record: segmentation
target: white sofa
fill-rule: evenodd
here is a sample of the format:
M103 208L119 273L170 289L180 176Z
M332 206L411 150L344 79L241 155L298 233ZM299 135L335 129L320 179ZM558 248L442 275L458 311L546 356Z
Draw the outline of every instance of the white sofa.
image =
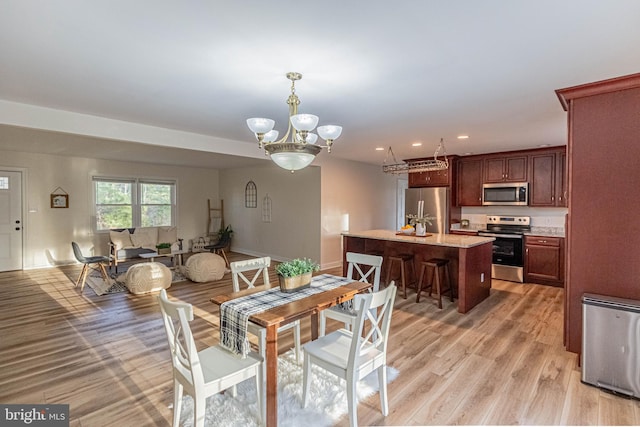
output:
M172 251L179 250L183 240L177 237L177 227L138 227L140 228L118 229L110 230L110 240L109 244L110 266L115 265L116 274L118 262L130 259L138 259L140 254L147 253L151 253L156 251L156 245L162 243L170 243Z

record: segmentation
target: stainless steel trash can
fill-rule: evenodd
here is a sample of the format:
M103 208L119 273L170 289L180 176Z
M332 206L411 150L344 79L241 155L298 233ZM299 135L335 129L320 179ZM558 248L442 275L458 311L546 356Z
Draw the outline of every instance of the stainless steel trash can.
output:
M582 358L582 382L596 386L612 392L640 399L640 301L590 294L584 294L582 299L583 311Z

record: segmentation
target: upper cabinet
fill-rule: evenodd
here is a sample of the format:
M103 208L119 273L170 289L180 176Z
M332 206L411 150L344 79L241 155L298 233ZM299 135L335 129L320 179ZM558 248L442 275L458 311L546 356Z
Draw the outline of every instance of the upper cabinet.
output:
M501 155L499 156L486 156L484 162L484 182L487 183L512 182L527 182L527 155L521 155L513 156L505 155Z
M471 157L469 158L462 158L458 161L457 174L457 206L482 206L483 165L484 161L483 157Z
M428 172L408 173L408 185L410 188L423 187L435 187L452 186L453 184L452 175L456 164L455 160L456 156L449 156L449 168L444 170L430 171ZM417 161L423 159L410 159L405 161L410 164L412 160Z
M456 206L482 206L482 189L484 183L529 182L529 207L568 207L567 201L566 146L537 149L459 157L457 161L456 175L453 179L456 184Z
M566 150L563 148L539 152L529 156L529 176L530 190L529 205L533 207L567 207L567 202L566 179L565 174Z

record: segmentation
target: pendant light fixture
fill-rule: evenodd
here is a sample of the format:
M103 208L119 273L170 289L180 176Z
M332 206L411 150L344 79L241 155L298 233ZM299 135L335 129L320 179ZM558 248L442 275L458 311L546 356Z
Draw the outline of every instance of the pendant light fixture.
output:
M291 82L291 93L286 101L289 106L289 118L287 131L283 138L278 140L279 132L273 129L275 125L274 120L266 118L253 118L247 119L247 125L257 138L259 148L265 151L277 165L292 172L308 167L325 146L330 153L333 142L341 135L342 127L334 125L317 126L317 134L312 133L318 123L319 119L316 115L298 113L299 98L295 93L295 81L302 79L302 74L295 72L290 72L285 75ZM326 146L317 145L318 135L326 142ZM290 142L286 140L291 136Z
M444 146L444 141L442 137L432 159L420 160L415 161L399 163L397 161L391 147L389 147L387 154L382 167L384 173L397 174L434 171L448 169L449 163ZM393 163L387 165L387 160L390 154L392 157ZM442 149L443 155L442 160L438 159L438 155Z

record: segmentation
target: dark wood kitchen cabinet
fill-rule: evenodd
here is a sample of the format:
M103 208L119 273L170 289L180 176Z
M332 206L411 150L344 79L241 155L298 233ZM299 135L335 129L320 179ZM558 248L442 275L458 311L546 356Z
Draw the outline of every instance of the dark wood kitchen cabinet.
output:
M525 236L525 258L524 262L525 274L525 282L543 284L561 287L564 287L564 239L559 237L529 236Z
M568 351L580 353L582 346L582 298L584 293L600 294L613 297L640 300L640 288L638 280L640 253L640 222L633 220L640 210L640 192L637 187L640 180L638 136L640 132L640 73L555 90L560 102L568 115L567 164L568 169L569 209L566 232L565 344Z
M411 173L409 175L409 187L431 187L450 186L450 169L445 169L447 170L425 172Z
M457 206L482 206L483 165L484 157L476 157L472 158L463 158L458 161L457 174Z
M533 207L567 207L567 202L566 179L565 174L566 150L565 148L539 152L529 156L529 180L530 186L529 205Z
M453 175L453 171L455 171L457 156L448 156L449 164L449 169L425 172L414 172L408 174L408 185L410 188L429 187L446 187L454 185ZM419 159L411 159L405 160L408 164L413 161L426 160L432 160L433 157L429 158ZM439 161L443 158L439 157Z
M527 155L510 156L502 155L500 156L485 157L484 164L484 182L487 183L514 182L527 182Z

